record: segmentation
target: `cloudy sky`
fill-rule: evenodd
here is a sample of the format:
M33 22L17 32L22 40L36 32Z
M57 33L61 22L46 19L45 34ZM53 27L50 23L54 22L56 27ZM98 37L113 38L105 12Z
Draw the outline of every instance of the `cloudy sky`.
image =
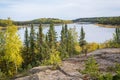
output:
M120 16L120 0L0 0L0 18L5 19L8 17L11 17L13 21L14 20L19 20L17 21L25 20L30 20L38 18L55 18L68 19L72 19L84 17L90 17L107 16Z

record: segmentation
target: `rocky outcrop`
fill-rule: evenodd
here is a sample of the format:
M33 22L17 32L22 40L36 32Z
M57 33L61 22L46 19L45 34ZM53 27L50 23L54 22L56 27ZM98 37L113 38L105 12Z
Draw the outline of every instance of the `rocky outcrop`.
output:
M110 67L111 65L111 67L115 65L115 63L120 63L120 48L111 48L107 49L103 49L97 50L88 54L88 56L86 57L83 55L77 56L67 59L62 62L62 66L59 67L55 70L52 69L52 66L43 66L35 67L29 70L29 73L31 73L27 76L19 78L14 79L16 80L83 80L83 76L84 77L79 71L84 69L85 68L85 64L84 63L87 59L89 56L94 55L94 56L98 63L101 70L102 71L106 71L108 67Z
M25 77L14 79L17 80L83 80L81 78L81 74L77 71L72 71L74 70L68 71L70 70L64 70L64 67L59 67L55 70L54 71L50 65L50 67L46 66L41 66L33 68L29 71L31 75Z

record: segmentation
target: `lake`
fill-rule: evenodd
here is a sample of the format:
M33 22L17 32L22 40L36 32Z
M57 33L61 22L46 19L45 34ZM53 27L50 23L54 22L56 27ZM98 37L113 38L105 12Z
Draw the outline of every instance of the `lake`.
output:
M112 39L114 31L115 31L115 28L105 28L105 27L93 24L89 24L83 23L85 24L76 23L72 23L74 24L68 24L68 29L73 28L75 28L77 33L78 33L78 37L80 33L81 26L83 26L85 33L85 38L87 42L93 42L102 43L108 40ZM56 40L60 41L60 35L62 27L62 25L55 25L55 30L57 33L57 34L58 39ZM21 28L18 30L18 33L22 41L24 41L24 39L25 27ZM49 25L42 25L44 26L43 31L44 35L45 34L47 33L49 29ZM36 34L38 31L38 27L36 24L34 27ZM28 26L28 32L30 32L30 26Z

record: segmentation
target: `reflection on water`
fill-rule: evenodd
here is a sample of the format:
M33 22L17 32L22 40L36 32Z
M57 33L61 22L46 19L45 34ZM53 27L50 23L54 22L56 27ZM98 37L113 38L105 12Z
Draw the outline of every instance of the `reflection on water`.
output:
M76 28L77 33L78 31L78 35L79 37L81 26L85 27L84 28L84 30L86 34L86 38L84 38L88 41L86 42L93 42L102 43L106 41L107 40L112 39L114 31L115 31L115 28L106 28L102 26L100 28L99 25L91 24L80 24L74 23L72 24L68 24L68 29L71 28ZM60 35L62 27L62 25L55 25L55 30L57 33L58 40L57 38L58 42L60 39ZM18 34L19 34L21 39L22 39L23 42L24 40L24 36L25 28L21 28L18 30ZM49 27L48 26L50 25L42 25L44 26L43 31L43 32L45 35L48 31ZM36 34L38 31L38 25L35 25L34 27ZM28 32L30 32L30 27L28 27Z

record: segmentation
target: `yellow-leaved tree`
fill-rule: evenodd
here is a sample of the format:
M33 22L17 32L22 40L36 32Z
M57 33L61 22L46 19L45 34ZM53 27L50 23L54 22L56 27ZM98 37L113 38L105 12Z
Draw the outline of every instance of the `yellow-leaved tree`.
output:
M6 61L8 72L10 75L14 75L12 74L17 73L17 71L18 67L22 64L23 60L21 56L21 52L20 54L21 51L22 43L17 33L17 27L13 25L14 26L8 26L5 34L5 54L4 58Z

